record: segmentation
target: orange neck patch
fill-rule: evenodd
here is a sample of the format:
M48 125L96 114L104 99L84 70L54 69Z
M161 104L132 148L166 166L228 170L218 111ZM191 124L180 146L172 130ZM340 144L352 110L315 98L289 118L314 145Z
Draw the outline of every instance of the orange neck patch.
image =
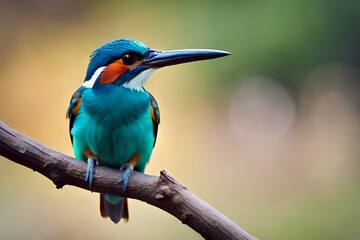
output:
M130 69L130 67L126 65L123 64L121 59L119 59L108 65L106 67L102 73L100 79L100 83L105 84L111 83L118 79L120 76L128 70Z

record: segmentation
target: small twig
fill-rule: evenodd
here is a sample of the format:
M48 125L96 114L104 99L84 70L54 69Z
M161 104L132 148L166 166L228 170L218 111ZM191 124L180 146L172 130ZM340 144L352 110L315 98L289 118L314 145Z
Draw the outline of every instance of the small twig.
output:
M117 184L121 176L120 172L116 170L99 166L95 168L93 181L91 190L85 181L86 163L75 159L53 150L21 134L10 128L0 121L0 155L40 173L54 182L57 188L61 188L65 185L70 185L96 192L115 194L125 197L133 198L146 202L163 210L171 214L203 236L206 239L256 239L250 235L218 211L192 193L176 180L168 174L165 170L161 171L160 177L148 175L133 171L130 177L126 191L122 190L121 184Z

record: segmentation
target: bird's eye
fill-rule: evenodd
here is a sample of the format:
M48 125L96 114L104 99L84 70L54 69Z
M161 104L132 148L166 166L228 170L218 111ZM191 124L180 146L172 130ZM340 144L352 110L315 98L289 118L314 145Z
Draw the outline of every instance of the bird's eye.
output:
M127 65L131 65L135 63L138 59L136 55L134 54L126 53L128 54L124 54L122 57L122 60L123 64Z

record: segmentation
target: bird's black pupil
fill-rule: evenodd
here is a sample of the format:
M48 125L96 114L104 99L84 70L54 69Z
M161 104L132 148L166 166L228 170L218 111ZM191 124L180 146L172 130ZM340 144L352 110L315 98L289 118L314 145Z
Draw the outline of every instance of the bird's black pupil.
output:
M136 59L136 57L130 54L125 54L124 56L123 54L122 60L125 65L133 65L131 64L135 63Z

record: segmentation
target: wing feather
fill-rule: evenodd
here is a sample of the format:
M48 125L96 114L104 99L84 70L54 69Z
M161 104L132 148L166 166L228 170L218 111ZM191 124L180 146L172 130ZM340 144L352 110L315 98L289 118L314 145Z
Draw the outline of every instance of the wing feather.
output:
M155 138L153 146L155 146L156 140L157 139L158 127L160 123L160 113L158 105L156 99L148 92L150 99L150 110L151 116L153 123L153 129Z
M70 119L69 124L69 133L71 141L72 142L73 142L73 138L71 134L71 130L73 126L76 116L80 108L80 107L82 100L82 92L87 88L82 86L76 90L72 96L70 102L66 115L66 118Z

